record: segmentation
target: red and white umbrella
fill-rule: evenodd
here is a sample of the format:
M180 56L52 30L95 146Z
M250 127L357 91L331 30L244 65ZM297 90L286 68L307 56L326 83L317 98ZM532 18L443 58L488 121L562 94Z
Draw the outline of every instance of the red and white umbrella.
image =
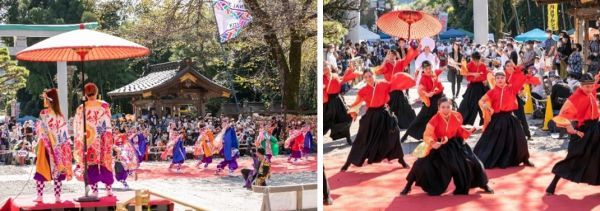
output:
M143 46L115 36L87 29L79 29L57 35L44 40L17 53L17 59L21 60L43 62L95 61L100 60L111 60L142 57L150 54L150 50ZM86 53L82 60L81 53Z
M395 11L389 12L381 16L377 21L377 26L385 33L392 36L409 39L420 39L426 37L431 37L441 32L442 25L438 19L426 13L420 11L406 10Z

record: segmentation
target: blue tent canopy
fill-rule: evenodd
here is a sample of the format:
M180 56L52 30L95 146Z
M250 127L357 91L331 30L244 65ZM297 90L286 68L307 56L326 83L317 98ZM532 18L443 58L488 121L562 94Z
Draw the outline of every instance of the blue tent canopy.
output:
M531 40L534 41L538 41L542 42L547 39L546 33L545 31L538 28L536 28L532 30L519 35L515 37L515 40L519 42L523 42ZM554 40L558 40L558 36L556 35L554 35L552 36Z
M377 33L380 37L380 39L391 39L391 36L381 31L380 31Z
M456 38L462 38L466 36L473 38L473 33L467 31L462 29L455 29L453 28L439 34L439 38L442 40L444 40Z

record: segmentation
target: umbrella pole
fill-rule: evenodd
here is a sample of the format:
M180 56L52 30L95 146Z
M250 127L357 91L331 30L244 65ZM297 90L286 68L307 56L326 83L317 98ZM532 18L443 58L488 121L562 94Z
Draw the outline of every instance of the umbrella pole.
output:
M85 74L84 65L84 61L85 57L89 51L89 50L76 49L77 53L80 55L81 61L81 80L82 102L82 107L83 129L83 146L84 150L83 154L84 166L84 185L85 187L84 196L75 199L75 201L80 202L94 202L99 201L99 197L95 196L88 195L89 191L88 182L88 169L87 142L86 119L86 104L87 100L84 91L85 84L84 83L84 72Z
M407 42L411 41L410 40L411 26L410 22L408 25L408 33Z

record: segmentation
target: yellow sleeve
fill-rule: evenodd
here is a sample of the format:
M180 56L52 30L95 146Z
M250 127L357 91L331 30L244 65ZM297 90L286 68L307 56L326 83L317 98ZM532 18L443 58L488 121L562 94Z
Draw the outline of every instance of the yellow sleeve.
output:
M574 116L578 113L577 109L573 103L569 100L567 99L565 103L563 105L561 109L559 114L553 118L554 123L555 122L558 127L566 127L571 124L570 120L574 118Z
M483 114L484 123L483 127L484 131L488 124L491 120L492 113L487 109L484 109L484 105L487 105L490 109L492 106L491 100L487 94L486 94L480 99L479 104Z

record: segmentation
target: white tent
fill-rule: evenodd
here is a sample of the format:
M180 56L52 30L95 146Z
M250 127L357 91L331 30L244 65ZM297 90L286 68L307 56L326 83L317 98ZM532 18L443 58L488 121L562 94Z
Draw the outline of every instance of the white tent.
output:
M379 40L381 36L369 30L364 27L359 25L355 25L354 27L350 29L346 37L346 40L350 40L355 43L357 42L371 40Z

